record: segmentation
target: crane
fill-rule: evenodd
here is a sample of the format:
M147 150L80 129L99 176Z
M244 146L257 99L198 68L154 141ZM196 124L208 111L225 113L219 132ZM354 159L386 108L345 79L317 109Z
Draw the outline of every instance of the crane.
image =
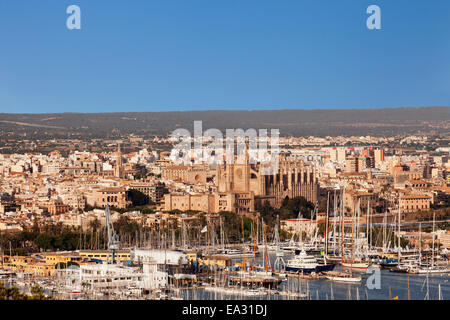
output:
M119 248L119 241L118 236L115 232L113 226L110 215L110 210L109 205L107 205L105 211L106 223L108 239L108 250L112 250L112 264L116 263L115 262L115 256L116 250L120 249Z

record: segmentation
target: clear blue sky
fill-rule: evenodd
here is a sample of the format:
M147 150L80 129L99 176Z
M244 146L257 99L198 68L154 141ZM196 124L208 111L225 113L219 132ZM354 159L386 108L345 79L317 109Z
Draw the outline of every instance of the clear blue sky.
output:
M0 112L93 112L234 109L334 108L355 108L450 105L450 0L417 1L403 0L378 1L348 0L136 0L69 0L0 0ZM366 28L366 9L371 3L381 6L382 30L371 31ZM82 13L82 30L66 29L66 7L72 4L80 5Z

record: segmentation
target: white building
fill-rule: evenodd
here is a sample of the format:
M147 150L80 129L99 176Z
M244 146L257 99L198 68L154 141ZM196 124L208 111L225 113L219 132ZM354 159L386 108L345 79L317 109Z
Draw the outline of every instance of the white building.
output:
M135 261L141 262L145 260L143 259L150 258L158 265L184 265L189 263L187 256L183 252L170 250L152 249L151 250L147 249L133 249L130 255L130 258Z

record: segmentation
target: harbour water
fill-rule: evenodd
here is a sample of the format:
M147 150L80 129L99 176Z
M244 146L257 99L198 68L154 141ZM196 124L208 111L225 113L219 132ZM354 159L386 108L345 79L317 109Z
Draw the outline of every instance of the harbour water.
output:
M411 274L396 273L383 269L380 273L379 289L375 288L370 289L367 285L367 279L371 274L363 272L354 271L354 273L362 276L363 280L358 284L337 282L326 279L316 279L318 280L303 279L296 277L289 277L279 285L279 291L288 291L293 295L266 294L262 295L224 294L226 293L206 291L204 289L192 290L181 290L181 297L185 299L219 300L234 299L240 299L253 300L266 299L275 300L282 299L341 300L383 300L392 299L405 300L409 299L414 300L422 300L426 299L435 300L439 300L439 284L440 286L442 300L450 300L450 274L432 274L428 275L424 274L419 275ZM292 255L285 255L285 262L292 257ZM274 256L270 255L272 266L274 261ZM261 258L257 257L257 263L261 263ZM341 268L337 265L334 270L338 270ZM302 293L304 296L299 297L297 293ZM409 298L408 295L408 285L409 287Z
M43 279L33 282L27 280L9 281L4 281L6 286L17 285L22 292L29 294L32 286L36 284L42 288L44 293L56 299L120 300L137 299L172 299L195 300L386 300L390 299L407 300L450 300L450 274L446 273L440 274L418 274L396 273L383 269L379 270L379 287L374 279L374 274L358 271L352 272L364 278L360 283L347 283L332 281L325 278L309 279L295 275L287 276L276 289L251 288L251 290L237 286L229 286L223 287L215 286L213 279L225 280L230 272L210 272L207 276L211 281L206 280L204 275L199 278L199 285L188 288L171 286L169 291L161 294L151 295L145 295L131 291L127 288L110 291L106 294L98 291L96 295L88 295L81 292L69 292L69 294L61 294L60 284L51 279ZM274 253L269 253L270 265L273 265L276 257ZM260 254L256 259L256 265L264 265ZM252 257L247 257L248 266L255 264ZM294 256L286 254L284 258L286 262ZM242 262L243 258L233 259L233 263ZM340 271L340 266L336 265L335 270ZM368 283L376 286L367 285Z

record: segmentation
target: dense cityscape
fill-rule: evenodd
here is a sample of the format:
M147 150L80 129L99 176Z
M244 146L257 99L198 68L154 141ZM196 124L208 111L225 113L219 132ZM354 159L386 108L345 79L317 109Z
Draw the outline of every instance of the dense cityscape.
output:
M416 135L385 137L367 136L279 137L279 168L270 175L263 174L261 164L253 160L245 143L244 162L229 164L225 161L212 165L192 152L189 164L179 165L170 151L177 142L170 136L156 136L149 140L131 133L116 139L21 141L25 149L56 147L50 152L1 153L0 249L3 281L18 287L24 296L59 299L104 299L109 297L143 299L195 299L192 293L230 295L237 297L282 297L290 299L311 298L311 293L292 288L289 276L308 280L326 279L339 282L361 282L361 276L353 276L374 266L404 273L448 273L450 193L449 135Z
M237 318L280 319L305 316L330 317L392 316L399 311L401 319L417 316L416 308L432 317L446 306L450 296L450 44L449 39L450 1L332 1L270 0L222 1L128 1L31 1L1 0L0 5L0 301L4 310L30 319L42 314L118 318L119 314L171 318Z

